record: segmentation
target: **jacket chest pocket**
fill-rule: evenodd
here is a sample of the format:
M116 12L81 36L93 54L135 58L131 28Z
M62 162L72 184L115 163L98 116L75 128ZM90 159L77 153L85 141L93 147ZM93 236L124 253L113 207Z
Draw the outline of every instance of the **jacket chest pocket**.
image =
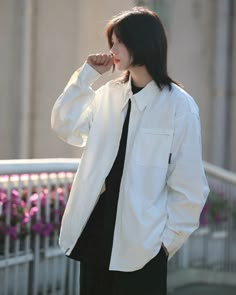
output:
M153 129L141 128L138 132L137 137L135 151L136 149L136 158L137 164L145 166L156 166L162 168L167 168L168 166L169 160L172 141L173 135L173 130L169 129Z

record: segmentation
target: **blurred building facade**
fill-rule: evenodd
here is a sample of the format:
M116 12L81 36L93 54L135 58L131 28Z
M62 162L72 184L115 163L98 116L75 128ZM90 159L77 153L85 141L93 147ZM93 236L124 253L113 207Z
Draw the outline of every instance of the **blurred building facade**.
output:
M235 90L236 66L236 22L235 18L236 4L234 0L148 0L144 1L126 0L114 1L102 0L98 1L94 0L0 0L0 65L0 159L35 158L78 157L83 153L81 149L69 146L58 139L50 127L50 116L52 107L56 99L62 91L70 76L85 60L89 53L108 52L104 31L105 24L111 17L121 11L137 5L145 5L158 12L166 27L169 43L169 72L172 77L182 83L187 91L193 96L199 105L202 125L203 156L205 160L226 168L236 171L236 136L234 136L236 123L236 94ZM108 74L101 83L112 77Z

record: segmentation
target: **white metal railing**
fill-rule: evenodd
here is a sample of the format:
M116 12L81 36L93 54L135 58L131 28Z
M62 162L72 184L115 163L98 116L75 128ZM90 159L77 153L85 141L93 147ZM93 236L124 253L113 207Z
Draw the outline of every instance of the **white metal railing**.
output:
M205 162L204 165L205 170L207 175L214 178L224 182L228 184L231 184L236 186L236 173L229 171L226 170L220 167L214 165L207 162Z
M66 258L58 246L58 238L60 221L75 173L79 164L79 159L39 159L37 160L10 160L0 161L0 279L1 283L0 294L18 294L18 289L22 290L21 294L79 294L79 264ZM205 168L211 192L202 214L200 227L192 236L183 248L169 261L169 274L177 273L181 270L197 269L206 271L210 270L221 275L223 273L236 275L236 251L234 246L236 241L236 175L205 162ZM198 279L199 275L194 277Z

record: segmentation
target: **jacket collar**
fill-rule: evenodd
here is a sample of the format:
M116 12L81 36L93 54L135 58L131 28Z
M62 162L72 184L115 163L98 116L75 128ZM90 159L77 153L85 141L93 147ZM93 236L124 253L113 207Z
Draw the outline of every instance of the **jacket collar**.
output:
M141 90L138 93L134 94L132 93L131 76L131 74L129 78L129 79L125 86L125 89L124 102L123 106L124 108L130 98L135 100L136 104L137 104L138 108L141 112L155 99L157 99L160 93L160 90L156 84L154 80L152 80Z

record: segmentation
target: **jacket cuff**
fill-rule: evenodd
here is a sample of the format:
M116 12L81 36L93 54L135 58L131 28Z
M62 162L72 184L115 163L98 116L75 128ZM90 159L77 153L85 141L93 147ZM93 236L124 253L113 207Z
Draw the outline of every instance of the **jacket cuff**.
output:
M170 228L165 228L165 229L162 235L161 240L167 250L169 254L169 259L178 251L181 246L182 246L183 242L179 235L175 232L169 229Z
M86 62L85 62L82 67L78 69L75 73L77 76L73 84L78 86L81 87L84 85L89 85L89 86L95 82L95 81L102 75L93 68Z

